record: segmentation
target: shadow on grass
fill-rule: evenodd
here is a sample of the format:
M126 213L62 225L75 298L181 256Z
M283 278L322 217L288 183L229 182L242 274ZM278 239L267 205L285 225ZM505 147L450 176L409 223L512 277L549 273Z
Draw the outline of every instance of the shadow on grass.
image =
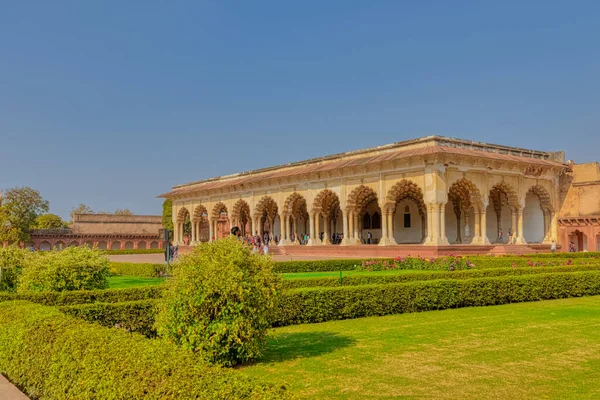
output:
M308 358L322 355L343 348L353 345L356 341L352 338L329 332L303 332L299 333L279 334L277 336L268 338L266 347L263 357L257 361L257 364L272 363L292 360L300 358Z

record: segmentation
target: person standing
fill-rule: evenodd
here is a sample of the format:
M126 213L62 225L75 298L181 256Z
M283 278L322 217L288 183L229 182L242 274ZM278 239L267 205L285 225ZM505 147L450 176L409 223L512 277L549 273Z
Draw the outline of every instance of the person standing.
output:
M367 243L370 244L372 243L372 234L373 233L369 232L367 234Z
M555 240L552 240L551 247L551 252L554 253L556 252L557 246Z
M264 255L268 256L269 248L268 244L266 242L265 245L263 247L263 251Z
M499 243L503 243L503 232L501 228L500 228L498 232L498 241Z

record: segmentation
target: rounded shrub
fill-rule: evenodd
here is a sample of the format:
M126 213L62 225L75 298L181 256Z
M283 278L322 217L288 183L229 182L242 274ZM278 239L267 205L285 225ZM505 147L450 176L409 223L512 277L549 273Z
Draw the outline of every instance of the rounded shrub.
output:
M252 253L250 249L234 238L229 238L199 245L190 253L180 257L174 268L174 278L168 281L163 297L159 302L156 329L160 336L200 354L207 361L229 366L248 361L259 356L267 331L271 324L270 318L275 302L275 296L281 280L273 271L274 264L270 258Z
M109 276L108 259L101 252L85 247L69 247L61 251L38 252L26 257L22 274L19 279L17 292L40 291L62 291L106 289L108 285L107 277Z
M0 291L12 291L16 290L19 277L21 274L25 260L29 252L14 246L8 246L10 247L0 248Z

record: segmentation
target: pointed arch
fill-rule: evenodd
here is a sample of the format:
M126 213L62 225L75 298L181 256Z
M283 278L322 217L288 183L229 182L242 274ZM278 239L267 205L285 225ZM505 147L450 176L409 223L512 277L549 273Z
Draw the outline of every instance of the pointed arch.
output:
M318 194L315 198L312 209L313 212L322 212L323 215L330 216L335 213L336 213L339 207L340 203L338 195L333 191L329 189L325 189L318 193Z
M417 184L409 180L403 179L394 185L388 192L386 197L385 208L392 211L400 201L407 200L412 200L417 204L420 214L424 214L426 209L422 190Z
M308 217L307 207L307 203L305 198L301 194L294 192L287 198L284 204L283 211L283 215L291 215L297 217L301 217L305 216Z
M348 196L347 203L349 208L354 209L358 212L365 208L369 203L375 202L379 203L377 195L374 190L369 187L364 185L360 185L360 186L354 189Z
M178 212L177 217L177 222L179 223L183 223L186 221L186 217L191 216L189 211L186 207L182 207Z
M201 204L194 209L193 217L193 221L195 222L199 222L201 221L208 216L208 212L205 206Z
M248 204L245 200L241 199L239 199L234 205L231 214L232 219L238 221L239 221L244 218L249 218L250 214L250 208Z
M537 184L532 186L528 189L527 193L533 193L539 198L541 206L544 211L548 211L552 212L554 211L552 205L551 197L547 190L539 185Z
M256 205L255 210L255 217L262 217L266 213L270 219L275 219L278 213L279 209L277 204L274 199L269 196L263 196Z
M481 192L473 182L463 177L452 183L449 187L448 194L449 204L447 204L446 219L446 232L448 235L448 240L452 243L471 243L475 230L475 220L476 216L475 211L483 210L483 202Z
M220 218L221 214L228 214L228 210L225 204L221 202L217 202L213 208L211 215L212 219L216 220Z
M506 203L511 209L515 209L519 208L519 201L517 191L509 184L503 181L493 186L490 192L490 199L499 203L494 205L496 208Z

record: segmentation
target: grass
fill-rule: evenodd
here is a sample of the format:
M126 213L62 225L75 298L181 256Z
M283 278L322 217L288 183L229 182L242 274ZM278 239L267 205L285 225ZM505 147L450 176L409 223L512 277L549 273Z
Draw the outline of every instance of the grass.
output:
M340 321L280 328L272 331L264 357L258 363L241 368L243 373L253 376L267 376L271 381L284 384L295 394L302 398L362 399L366 398L443 399L600 399L600 296L596 296L491 307L470 308Z
M109 288L113 289L122 288L126 288L142 286L150 286L158 285L164 282L165 278L155 278L141 277L119 276L112 276L108 278Z

